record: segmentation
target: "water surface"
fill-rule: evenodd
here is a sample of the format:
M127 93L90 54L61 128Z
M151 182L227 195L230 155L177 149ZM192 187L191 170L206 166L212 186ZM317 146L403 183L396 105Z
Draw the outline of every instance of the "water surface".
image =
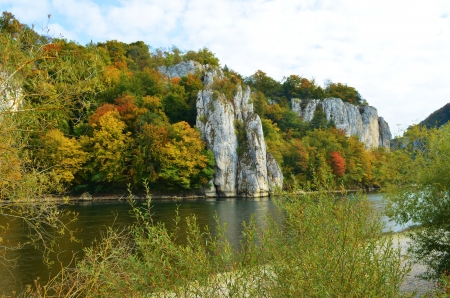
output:
M69 227L79 231L76 235L80 242L76 243L69 241L68 236L60 239L61 253L51 256L56 263L51 270L43 264L41 252L31 247L24 248L9 254L9 258L18 258L15 267L6 267L0 262L0 295L4 293L8 294L14 291L19 291L29 284L38 276L42 282L58 272L62 265L68 265L75 257L82 257L81 251L83 247L91 245L95 239L99 239L109 226L113 225L118 228L134 223L134 218L130 213L131 208L127 202L121 201L114 201L110 202L83 202L62 206L79 213L78 220ZM242 221L248 222L253 215L259 226L263 225L265 216L279 217L279 213L273 202L269 198L259 199L235 199L216 199L196 201L176 202L154 202L152 210L154 221L164 223L169 230L174 226L175 211L178 205L179 214L182 219L180 223L181 233L186 230L186 224L183 218L194 213L201 228L208 226L212 228L216 226L215 215L219 218L220 222L226 222L226 231L228 239L235 246L239 244L242 237ZM27 229L21 222L9 222L10 229L4 238L14 243L27 241ZM383 194L373 193L367 196L375 212L383 213L385 204L382 200ZM382 219L385 224L384 231L400 231L406 227L397 225L382 214ZM5 218L0 217L0 224L5 224ZM182 236L179 241L184 241Z

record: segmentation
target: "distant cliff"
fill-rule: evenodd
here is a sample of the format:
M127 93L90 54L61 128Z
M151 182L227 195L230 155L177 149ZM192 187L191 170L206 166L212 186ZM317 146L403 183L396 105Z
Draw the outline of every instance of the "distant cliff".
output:
M312 120L317 109L321 108L325 114L328 121L332 120L338 129L342 129L347 136L355 135L369 148L383 147L390 148L390 140L392 137L388 123L382 117L378 117L376 108L364 105L356 106L344 102L338 98L327 98L322 101L317 99L304 100L293 98L291 101L291 109L304 119L303 120L308 122Z
M200 72L205 88L198 93L197 104L197 118L196 123L208 148L213 152L216 164L215 168L216 172L211 182L211 188L206 195L227 197L238 196L257 197L266 196L277 187L282 187L283 177L280 167L272 156L267 152L260 118L253 110L253 105L250 100L250 87L243 88L239 83L236 87L233 98L228 98L222 93L213 91L211 87L214 79L221 80L224 76L220 69L190 61L167 68L162 66L159 71L171 78L185 76L189 73Z

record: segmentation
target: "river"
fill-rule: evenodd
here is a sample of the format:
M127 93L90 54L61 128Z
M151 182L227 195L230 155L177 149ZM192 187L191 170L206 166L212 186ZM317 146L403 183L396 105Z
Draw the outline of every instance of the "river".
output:
M82 202L64 207L78 212L78 220L72 224L69 228L80 231L75 235L81 242L77 243L71 242L67 236L59 240L61 253L52 257L56 264L49 270L43 263L41 252L31 247L26 247L8 254L9 258L18 258L14 267L6 266L0 261L0 294L9 294L13 291L21 291L27 284L31 284L35 278L39 277L41 281L48 280L48 276L54 276L61 267L61 262L64 266L70 263L74 254L80 258L82 247L91 245L95 239L99 239L108 226L113 225L118 228L134 223L134 219L130 214L130 207L128 203L123 201L113 201L109 202ZM261 199L216 199L196 201L176 202L154 202L152 210L155 221L162 222L170 229L174 224L175 210L178 206L181 219L192 214L196 215L198 223L202 228L206 226L215 227L215 213L221 222L226 222L228 240L234 245L238 244L241 238L243 221L248 221L253 214L259 226L264 224L264 219L267 214L276 218L279 211L269 198ZM4 238L12 243L25 242L27 235L27 229L19 222L6 222L5 218L0 216L0 225L9 224L10 228ZM382 194L372 193L367 196L375 212L382 214L385 206L382 200ZM406 226L399 226L382 215L382 220L385 225L383 230L397 232L406 228ZM185 229L185 223L182 219L180 223L181 230Z

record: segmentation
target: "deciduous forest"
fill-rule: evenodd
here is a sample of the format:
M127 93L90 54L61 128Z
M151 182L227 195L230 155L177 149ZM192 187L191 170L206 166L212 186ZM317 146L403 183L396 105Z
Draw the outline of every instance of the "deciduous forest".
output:
M201 74L190 74L186 77L169 79L157 71L159 66L169 66L185 61L194 61L223 69L225 78L213 86L231 99L236 84L251 86L254 109L261 119L268 151L274 156L283 171L286 189L293 185L310 186L314 176L346 188L381 187L393 174L390 165L391 154L384 149L367 150L355 135L348 137L318 110L311 122L305 122L290 109L290 98L323 99L327 97L336 97L355 105L367 104L355 88L339 83L327 82L323 88L312 79L291 75L278 82L260 70L245 78L221 63L209 49L182 51L175 47L168 49L153 49L140 40L129 44L114 40L83 46L75 42L39 34L6 12L0 18L1 34L1 91L2 95L1 116L1 165L0 196L4 198L21 195L22 185L36 184L35 190L38 194L71 192L77 194L87 191L94 193L126 189L129 183L134 190L140 189L144 179L155 190L177 191L198 189L207 184L214 172L214 156L207 149L195 125L197 92L203 88Z

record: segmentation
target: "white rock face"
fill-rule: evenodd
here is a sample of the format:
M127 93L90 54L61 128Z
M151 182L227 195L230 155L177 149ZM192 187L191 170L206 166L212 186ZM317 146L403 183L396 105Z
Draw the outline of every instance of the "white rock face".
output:
M261 121L258 115L254 113L250 97L251 92L249 86L242 90L241 84L236 87L234 98L226 98L224 94L212 91L211 86L215 79L224 79L222 70L195 62L190 60L170 67L160 67L158 71L170 78L186 76L190 74L200 73L205 88L197 94L197 116L196 123L208 148L213 152L215 159L215 173L213 178L210 182L211 186L205 190L205 196L211 196L232 197L236 196L257 197L267 196L272 191L283 186L283 177L280 167L272 156L266 150ZM236 126L239 122L245 132L246 141L239 145L236 133Z
M328 98L322 101L315 99L309 100L291 99L291 104L292 110L298 114L303 120L308 122L312 120L316 109L321 105L328 121L333 120L337 128L343 130L347 136L355 135L358 136L361 142L365 143L366 148L375 148L380 146L389 148L391 135L388 124L383 119L378 117L377 111L374 107L366 106L360 106L358 107L348 103L344 103L341 99L335 98Z
M162 66L159 67L158 70L161 73L169 77L170 78L186 76L190 73L193 74L198 70L201 71L203 70L203 66L199 63L194 61L189 61L187 62L183 62L173 66L168 67Z
M384 119L383 117L379 117L378 119L380 131L379 147L384 147L388 149L390 148L390 140L392 139L392 135L388 124Z
M222 70L208 65L203 65L198 62L194 61L190 61L186 62L183 62L173 66L168 67L162 66L158 68L158 71L169 78L173 78L186 76L189 74L194 74L199 71L202 75L202 80L205 86L209 86L212 84L215 77L221 79L223 78L223 74Z
M0 111L17 111L21 105L22 101L22 87L17 80L11 79L7 73L0 70Z
M306 100L303 103L301 99L294 98L292 99L291 100L291 106L292 110L298 114L304 121L309 122L313 119L314 113L320 100L316 99Z
M233 99L227 99L222 93L213 95L213 91L207 85L205 89L199 92L197 100L197 126L200 130L208 148L213 152L216 164L216 171L214 175L213 182L217 195L224 197L240 196L255 197L267 196L273 190L278 187L282 187L283 177L280 168L271 155L266 152L266 147L260 117L253 112L253 105L250 100L250 88L248 87L244 90L238 85ZM246 140L245 144L238 144L235 124L241 122L245 134Z

